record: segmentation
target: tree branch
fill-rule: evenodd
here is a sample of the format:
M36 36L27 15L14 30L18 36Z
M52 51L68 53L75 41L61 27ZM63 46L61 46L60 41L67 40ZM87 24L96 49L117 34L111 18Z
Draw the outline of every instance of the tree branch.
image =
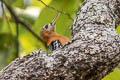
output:
M118 0L85 0L85 1L82 6L80 11L79 11L71 29L73 37L71 41L70 41L62 48L52 52L51 54L47 54L47 53L41 50L37 50L32 52L33 53L22 58L18 58L15 60L0 72L0 80L100 80L106 75L109 73L119 64L120 60L120 35L118 35L115 29L115 27L117 27L120 22L120 1Z

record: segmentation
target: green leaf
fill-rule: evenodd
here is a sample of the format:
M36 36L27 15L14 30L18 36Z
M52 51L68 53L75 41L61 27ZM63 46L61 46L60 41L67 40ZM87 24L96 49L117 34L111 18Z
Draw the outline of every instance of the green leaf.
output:
M16 7L23 8L24 6L24 0L5 0L8 4L13 6Z
M0 34L0 69L1 69L6 66L6 65L14 59L15 59L17 54L16 53L16 47L15 43L16 43L15 37L10 34L5 33L1 33L3 34Z
M37 0L33 0L32 4L30 5L42 8L45 7L41 2ZM52 0L41 0L43 1L48 5L51 1Z
M12 4L18 0L5 0L7 3L11 5Z
M24 8L24 0L18 0L14 2L13 5L13 6L21 8Z

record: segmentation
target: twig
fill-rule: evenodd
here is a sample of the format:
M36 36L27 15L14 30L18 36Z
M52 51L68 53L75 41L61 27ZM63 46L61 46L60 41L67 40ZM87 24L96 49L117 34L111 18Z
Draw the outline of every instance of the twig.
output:
M53 7L49 6L42 1L43 0L37 0L39 1L44 5L47 7L52 9L58 12L59 13L67 15L69 18L70 19L73 21L74 20L69 13L64 12L57 9Z
M16 57L19 57L19 25L16 21Z

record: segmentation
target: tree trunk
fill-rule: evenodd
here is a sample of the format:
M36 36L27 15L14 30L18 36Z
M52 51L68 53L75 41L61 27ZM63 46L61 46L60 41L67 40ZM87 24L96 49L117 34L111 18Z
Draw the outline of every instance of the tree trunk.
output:
M112 71L118 64L120 61L120 37L117 33L115 29L118 25L120 21L120 1L118 0L85 0L85 1L82 6L80 11L78 12L77 16L74 21L73 25L71 29L72 33L72 40L65 44L66 45L62 48L52 52L51 54L47 54L47 53L41 50L37 50L32 52L33 53L22 58L18 58L11 63L5 68L0 72L0 80L100 80L106 75Z

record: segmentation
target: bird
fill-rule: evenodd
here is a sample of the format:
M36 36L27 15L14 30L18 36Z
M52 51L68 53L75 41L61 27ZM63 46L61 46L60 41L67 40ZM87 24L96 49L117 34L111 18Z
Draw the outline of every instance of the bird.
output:
M58 13L54 18L52 21L52 22L49 23L44 25L41 29L40 32L40 36L42 40L43 40L50 51L53 51L59 48L62 48L65 44L65 43L69 41L69 38L65 36L61 35L56 32L56 22L58 18L60 15L60 13Z

